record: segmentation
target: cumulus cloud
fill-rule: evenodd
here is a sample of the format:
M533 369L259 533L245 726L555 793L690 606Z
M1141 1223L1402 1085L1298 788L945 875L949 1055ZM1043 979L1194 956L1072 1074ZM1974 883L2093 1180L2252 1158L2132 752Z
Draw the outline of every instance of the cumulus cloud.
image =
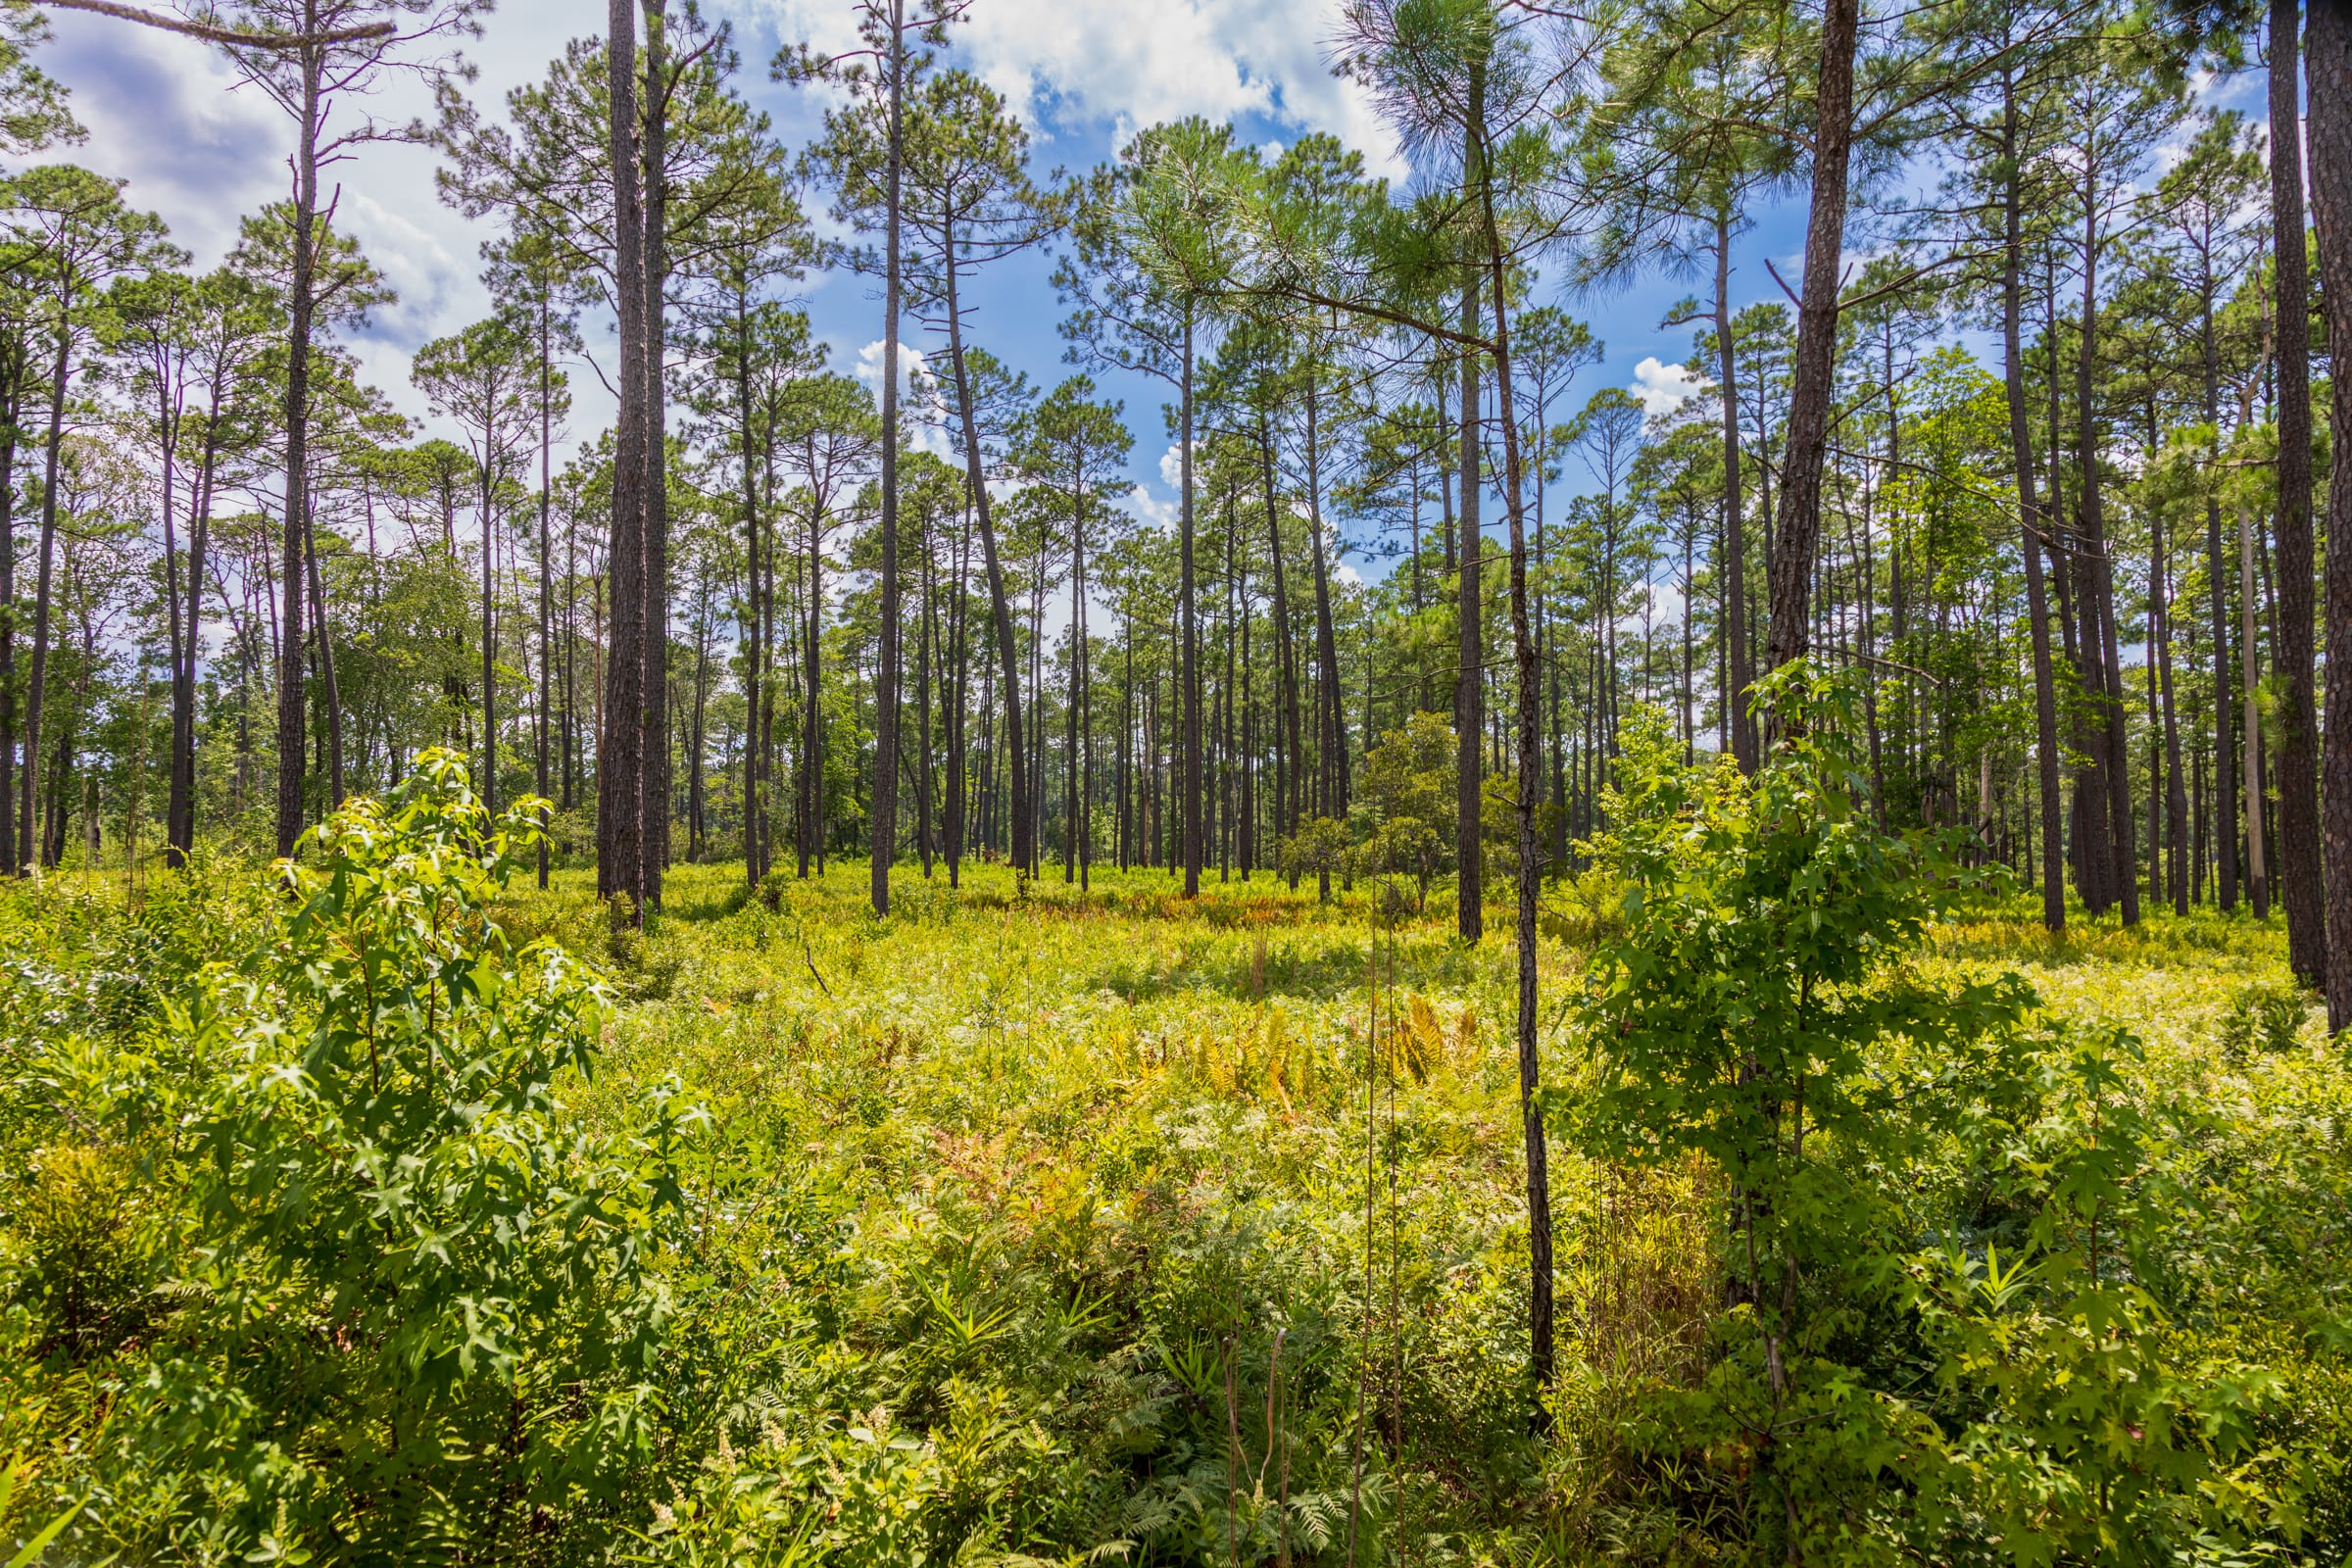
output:
M1143 485L1136 485L1127 498L1139 521L1148 528L1163 534L1174 534L1180 529L1181 499L1160 499Z
M1182 445L1178 443L1168 446L1158 462L1157 470L1162 482L1181 498L1182 472ZM1197 457L1204 448L1204 444L1196 440L1194 446Z
M882 339L875 339L863 345L858 352L854 372L857 378L878 394L882 379L882 363L887 343ZM902 396L906 393L908 382L927 368L927 356L903 339L898 346Z
M1653 355L1642 359L1635 368L1634 379L1627 390L1642 401L1646 415L1653 416L1671 413L1711 384L1683 366L1664 364Z
M53 18L54 41L40 51L40 65L72 91L72 107L90 132L88 143L54 154L125 180L125 201L161 215L201 270L219 264L237 240L241 219L290 195L291 122L274 104L240 80L220 51L203 43L102 17L65 12ZM477 252L492 226L466 220L439 200L432 178L440 157L429 148L374 142L356 146L346 160L322 171L322 197L336 201L336 224L357 240L401 296L346 341L367 375L402 412L423 417L426 406L408 381L409 357L424 340L456 331L489 311ZM494 112L512 87L540 77L565 37L596 28L574 0L504 0L466 55L481 71L469 93L488 112ZM429 89L414 77L389 72L379 92L336 106L335 124L348 127L365 115L392 126L434 113ZM592 372L574 375L574 429L593 430L610 418L611 401ZM601 323L583 322L593 344Z
M957 54L1036 131L1047 137L1089 125L1109 125L1121 139L1138 127L1196 114L1217 121L1257 114L1285 127L1333 133L1362 153L1378 174L1402 173L1394 143L1362 85L1332 75L1326 47L1340 26L1341 0L1102 0L1076 7L1059 0L996 0L973 11L955 36ZM848 9L814 0L741 0L726 9L759 16L785 38L812 40L818 47L851 46Z
M954 57L1002 91L1041 140L1041 164L1091 162L1106 134L1187 115L1254 118L1250 137L1267 153L1308 131L1328 131L1364 154L1374 173L1402 174L1393 142L1362 86L1332 76L1325 52L1344 0L1104 0L1080 8L1054 0L993 0L956 30ZM60 12L40 63L70 88L90 142L58 155L128 179L127 200L160 213L201 268L215 265L235 242L239 218L288 194L289 124L275 106L238 80L219 49L100 17ZM363 145L325 176L342 190L339 220L387 272L402 297L351 344L367 371L405 413L425 414L408 381L408 356L426 339L456 331L488 311L477 249L496 225L465 219L440 202L432 180L439 155L424 147ZM780 39L855 48L855 14L830 0L713 0L713 14L736 24L745 68L737 83L791 144L811 134L822 95L767 83L763 67ZM600 32L604 16L571 0L503 0L466 55L480 71L467 92L493 118L513 88L540 80L566 38ZM433 114L428 90L394 73L377 96L338 107L338 119L367 112L388 125ZM592 432L610 418L611 396L585 368L574 376L574 430ZM610 360L610 320L594 310L582 323L595 353ZM820 275L805 285L812 299L846 284ZM878 359L855 367L871 385Z

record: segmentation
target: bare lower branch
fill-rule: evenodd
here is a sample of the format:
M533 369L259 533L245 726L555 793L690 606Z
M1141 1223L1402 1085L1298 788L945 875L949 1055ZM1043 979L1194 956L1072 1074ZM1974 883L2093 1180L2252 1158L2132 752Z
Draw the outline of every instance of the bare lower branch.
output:
M338 30L307 34L259 33L153 12L112 0L38 0L39 4L58 9L83 11L181 34L231 47L286 50L362 41L393 35L397 26L389 20Z

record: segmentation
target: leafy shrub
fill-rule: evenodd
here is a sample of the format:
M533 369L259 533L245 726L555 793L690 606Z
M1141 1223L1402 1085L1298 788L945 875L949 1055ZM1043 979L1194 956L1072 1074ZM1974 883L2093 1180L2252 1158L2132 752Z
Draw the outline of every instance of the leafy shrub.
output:
M2244 1065L2258 1055L2283 1054L2296 1048L2299 1032L2309 1006L2307 998L2292 981L2257 981L2237 989L2219 1028L2224 1060L2233 1067Z
M356 799L314 831L311 863L281 862L284 914L250 975L217 967L191 995L165 1001L163 1029L212 1069L195 1088L172 1176L187 1219L159 1297L174 1304L136 1368L123 1366L92 1458L100 1517L122 1544L170 1554L384 1557L450 1549L497 1557L520 1541L607 1533L647 1459L654 1373L671 1313L658 1260L681 1236L675 1156L688 1120L662 1091L643 1102L633 1138L596 1141L566 1131L557 1086L585 1079L611 1006L605 983L556 946L509 944L489 906L535 843L534 800L492 818L468 788L462 760L436 752L390 805ZM17 1292L48 1292L56 1321L98 1328L70 1279L103 1276L69 1227L44 1250L40 1227ZM101 1236L123 1186L107 1155L57 1154L52 1168L102 1211L81 1232Z
M2285 1541L2294 1520L2293 1489L2261 1465L2257 1416L2279 1384L2268 1369L2230 1355L2180 1355L2166 1303L2142 1281L2187 1195L2152 1192L2149 1148L2163 1136L2125 1072L2137 1048L2121 1032L2046 1028L2021 979L1948 983L1916 962L1936 891L1957 877L1920 842L1884 836L1870 822L1849 687L1800 662L1762 683L1788 734L1753 779L1725 763L1693 770L1657 713L1631 726L1599 862L1625 881L1623 934L1595 952L1582 1017L1595 1080L1588 1099L1552 1109L1602 1159L1663 1168L1701 1157L1723 1196L1721 1298L1702 1374L1643 1391L1629 1428L1654 1489L1706 1535L1758 1560L1877 1561L1893 1548L1932 1561L2155 1562Z

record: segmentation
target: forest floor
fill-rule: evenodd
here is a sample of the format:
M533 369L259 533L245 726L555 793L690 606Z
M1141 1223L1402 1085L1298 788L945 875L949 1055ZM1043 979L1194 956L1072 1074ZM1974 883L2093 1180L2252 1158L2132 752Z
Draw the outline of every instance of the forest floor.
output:
M1439 1554L1513 1557L1553 1531L1637 1541L1690 1515L1689 1494L1655 1508L1624 1487L1619 1421L1627 1389L1695 1375L1719 1287L1709 1272L1718 1208L1698 1168L1661 1174L1596 1167L1555 1137L1549 1151L1563 1374L1551 1444L1526 1439L1526 1212L1507 913L1474 949L1454 940L1450 906L1383 922L1362 891L1319 905L1312 884L1209 879L1192 903L1166 873L1099 871L1084 895L1050 870L1023 895L1001 867L966 867L962 890L902 871L888 923L869 917L865 864L787 886L775 910L747 896L732 865L673 869L664 911L643 936L611 937L581 875L520 899L514 921L610 960L629 995L585 1111L625 1104L668 1075L710 1114L714 1161L743 1174L712 1182L745 1245L774 1246L762 1202L817 1206L840 1221L849 1337L895 1370L868 1390L925 1388L902 1414L970 1432L969 1484L1060 1517L1040 1538L1149 1539L1191 1509L1217 1518L1227 1454L1239 1447L1242 1518L1338 1549L1355 1508ZM2082 920L2056 945L2040 931L2034 897L1969 907L1935 929L1922 961L1958 977L2019 971L2062 1019L2130 1031L2146 1091L2210 1112L2248 1194L2321 1139L2340 1146L2350 1072L2285 970L2283 921L2158 912L2134 930ZM1547 936L1542 966L1546 1079L1571 1087L1589 1071L1573 1024L1582 953ZM1573 938L1589 909L1546 926ZM764 1195L759 1170L789 1173Z
M660 1560L760 1560L810 1528L856 1539L918 1528L934 1560L1074 1562L1108 1550L1136 1563L1380 1560L1347 1544L1357 1532L1396 1562L1716 1561L1751 1459L1739 1446L1641 1455L1641 1400L1706 1373L1725 1197L1703 1164L1601 1165L1559 1135L1548 1146L1560 1360L1546 1439L1530 1436L1526 1174L1512 1021L1513 945L1499 909L1479 945L1461 944L1441 897L1423 911L1211 874L1194 902L1165 873L1099 871L1083 895L1053 869L1023 891L1000 866L896 877L892 918L871 918L861 861L753 897L737 864L678 865L646 930L614 929L586 870L559 870L546 892L517 877L494 911L513 938L550 937L604 970L618 998L589 1075L559 1074L553 1119L578 1151L642 1141L648 1104L698 1107L658 1155L673 1198L655 1268L669 1306L645 1459L607 1518ZM2158 912L2133 931L2086 922L2053 945L2025 896L1970 905L1936 926L1910 965L1929 980L2022 973L2056 1025L2129 1031L2115 1093L2167 1129L2145 1171L2149 1194L2194 1192L2170 1254L2192 1276L2166 1349L2277 1369L2263 1439L2298 1466L2305 1549L2352 1550L2352 1357L2325 1335L2352 1326L2352 1064L2286 975L2282 922ZM282 908L256 868L227 864L126 914L122 882L65 876L0 893L0 1059L18 1074L0 1132L29 1170L86 1133L46 1084L82 1057L74 1030L188 1084L134 1083L94 1055L89 1096L134 1105L191 1102L235 1062L181 1058L156 996L216 959L264 969ZM147 1550L197 1494L106 1437L157 1396L138 1334L84 1367L39 1325L42 1269L130 1298L146 1276L99 1267L127 1220L45 1232L21 1181L0 1210L0 1286L23 1298L0 1322L0 1452L23 1447L61 1500L89 1497L96 1544ZM1563 887L1542 945L1544 1076L1572 1106L1595 1071L1577 1032L1584 938L1608 917ZM172 1274L212 1221L158 1201L154 1273ZM753 1544L730 1555L694 1533L725 1527Z

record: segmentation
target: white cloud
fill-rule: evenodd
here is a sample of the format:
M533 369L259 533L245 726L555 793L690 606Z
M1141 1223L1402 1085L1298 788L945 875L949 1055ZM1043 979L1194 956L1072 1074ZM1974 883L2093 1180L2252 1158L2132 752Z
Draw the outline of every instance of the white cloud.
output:
M1710 384L1705 378L1696 375L1683 366L1664 364L1653 355L1642 359L1635 368L1634 379L1627 390L1642 402L1646 415L1653 416L1671 413Z
M884 339L875 339L863 345L858 352L854 372L857 378L878 394L882 378L882 361L886 346ZM927 367L927 357L903 338L899 346L899 359L902 396L906 393L908 381Z
M1159 460L1157 467L1162 483L1181 496L1182 474L1182 447L1179 443L1169 445ZM1195 450L1197 454L1202 450L1202 443L1195 441Z
M1154 532L1172 535L1179 531L1181 520L1181 496L1171 500L1154 496L1146 486L1136 485L1127 498L1140 521Z
M125 201L161 215L201 270L218 265L236 241L241 218L290 195L290 122L269 99L240 81L217 47L107 18L65 12L53 18L54 42L40 49L39 64L72 91L72 108L90 131L88 143L53 155L126 179ZM336 220L395 286L401 299L344 340L367 375L402 412L422 417L426 408L408 380L410 355L424 340L453 332L488 312L477 248L494 226L466 220L439 200L432 177L440 156L427 147L374 142L356 146L347 160L322 171L322 198L339 198ZM564 38L602 25L573 0L505 0L465 53L481 71L467 91L488 116L497 115L510 88L541 77ZM380 92L336 106L334 126L349 127L365 114L392 126L434 114L430 91L415 77L388 72ZM592 433L610 419L611 400L585 368L573 376L575 433ZM593 346L609 334L592 311L582 325Z
M997 86L1041 138L1040 166L1091 162L1114 122L1129 129L1185 115L1256 117L1251 141L1328 130L1363 153L1375 173L1401 174L1391 137L1361 86L1332 76L1326 52L1344 0L1105 0L1081 8L1055 0L991 0L956 30L952 57ZM237 78L219 49L109 19L61 11L39 63L67 85L91 139L57 155L128 179L127 200L160 213L202 269L216 265L235 241L239 218L288 194L286 117ZM432 180L440 157L429 148L372 143L325 173L342 191L340 220L392 279L402 298L349 342L368 373L404 413L425 414L406 374L414 348L487 313L477 249L496 224L465 219L440 201ZM810 135L823 95L769 83L764 69L779 39L854 47L855 14L832 0L713 0L713 13L738 24L741 91L775 119L778 137L793 146ZM466 90L487 119L500 119L510 89L540 80L566 38L601 31L605 14L573 0L503 0L465 53L480 74ZM391 73L378 95L337 107L339 124L366 111L387 125L433 115L430 93L415 78ZM585 438L611 418L611 396L585 366L573 375L573 431ZM611 318L593 308L581 323L593 351L610 358ZM812 298L849 285L821 274L803 285ZM879 360L855 367L872 385Z
M1062 0L991 0L955 30L954 49L962 62L1005 98L1015 113L1040 135L1088 124L1111 124L1121 140L1136 128L1196 114L1217 122L1251 113L1299 130L1330 131L1363 154L1374 172L1397 177L1404 170L1364 87L1332 75L1327 46L1340 27L1341 0L1104 0L1078 6ZM817 0L737 0L723 9L762 18L783 36L831 47L851 37L849 8Z

